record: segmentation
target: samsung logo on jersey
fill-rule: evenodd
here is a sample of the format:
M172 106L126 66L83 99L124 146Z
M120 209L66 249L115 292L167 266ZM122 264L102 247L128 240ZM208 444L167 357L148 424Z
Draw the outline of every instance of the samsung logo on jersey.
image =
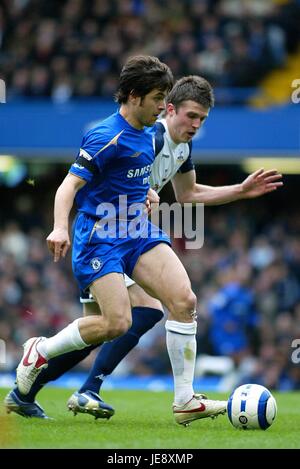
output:
M152 165L148 165L141 168L129 169L127 173L127 178L133 178L142 176L146 174L150 174L152 169Z

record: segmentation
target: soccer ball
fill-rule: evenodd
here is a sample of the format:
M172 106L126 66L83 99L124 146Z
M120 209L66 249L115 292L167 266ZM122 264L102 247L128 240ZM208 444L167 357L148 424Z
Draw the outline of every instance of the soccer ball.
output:
M261 429L265 430L273 424L277 413L277 406L274 398L268 389L260 385L254 384L245 384L235 389L228 400L227 409L229 419L232 425L237 428L250 429Z

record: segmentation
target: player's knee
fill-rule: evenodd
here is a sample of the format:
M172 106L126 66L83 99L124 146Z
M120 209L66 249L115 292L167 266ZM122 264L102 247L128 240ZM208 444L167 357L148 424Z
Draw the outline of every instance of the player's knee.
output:
M120 336L126 333L131 326L132 322L130 317L124 317L116 320L112 322L108 325L107 334L107 340L111 340Z
M175 317L177 317L177 320L184 320L190 319L190 318L192 314L195 310L197 305L197 300L196 296L191 289L187 289L173 306L173 311L172 311Z
M190 290L186 297L185 302L185 310L187 313L194 312L195 308L196 310L197 302L197 298L195 294Z

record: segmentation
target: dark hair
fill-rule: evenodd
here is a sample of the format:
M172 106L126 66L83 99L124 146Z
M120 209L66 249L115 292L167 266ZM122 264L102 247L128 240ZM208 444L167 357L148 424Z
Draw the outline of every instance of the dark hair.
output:
M157 89L163 91L170 91L173 85L173 75L169 67L163 63L156 57L139 55L130 58L124 66L121 72L119 80L119 86L114 99L119 103L126 103L131 92L137 96L143 97L154 89Z
M210 108L214 106L214 97L213 90L211 86L207 80L200 76L193 75L182 78L177 81L172 89L168 95L166 99L166 103L172 103L177 109L183 101L191 100L196 102L201 105L206 109Z

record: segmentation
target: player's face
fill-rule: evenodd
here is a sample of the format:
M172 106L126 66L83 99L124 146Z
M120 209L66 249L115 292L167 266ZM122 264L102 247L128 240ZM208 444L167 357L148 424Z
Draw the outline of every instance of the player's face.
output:
M164 92L160 90L154 89L143 98L140 98L140 103L137 109L137 117L140 122L141 126L150 126L154 125L157 119L160 114L165 108L165 100L167 92Z
M196 102L189 100L182 103L176 110L173 104L169 103L167 106L167 118L169 131L172 139L175 143L187 143L193 138L208 116L209 110Z

